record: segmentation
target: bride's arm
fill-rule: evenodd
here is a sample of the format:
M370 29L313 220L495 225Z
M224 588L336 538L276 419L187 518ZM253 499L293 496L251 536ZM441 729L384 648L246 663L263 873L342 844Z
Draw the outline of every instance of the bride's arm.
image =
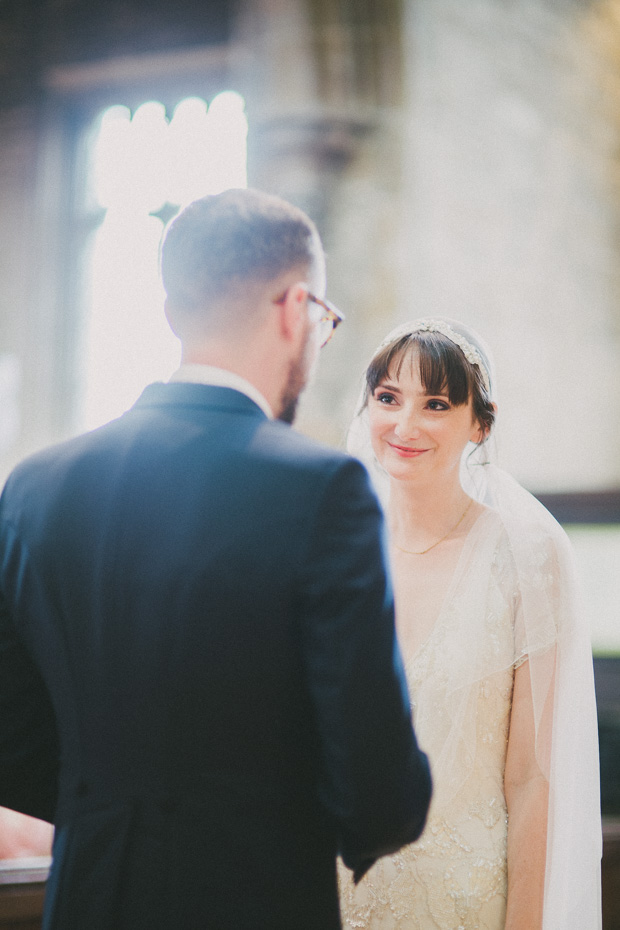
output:
M538 764L535 751L535 732L530 673L530 664L527 660L515 672L513 697L504 783L508 812L508 889L506 930L540 930L542 923L546 854L549 785Z

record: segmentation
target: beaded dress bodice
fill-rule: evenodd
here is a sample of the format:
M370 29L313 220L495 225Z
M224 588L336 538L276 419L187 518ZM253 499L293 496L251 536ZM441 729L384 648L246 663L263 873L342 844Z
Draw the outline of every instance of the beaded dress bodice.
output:
M434 782L434 794L425 831L418 842L376 863L356 888L344 867L339 868L343 928L366 930L504 930L507 878L506 862L507 816L503 785L515 665L523 659L514 640L515 590L511 559L497 526L485 519L473 530L445 604L428 638L405 665L416 731L421 747L429 754ZM471 579L472 559L486 558L485 571ZM470 625L469 635L477 640L468 651L462 625ZM468 613L477 605L486 616L472 619ZM491 671L486 677L476 674L477 667Z

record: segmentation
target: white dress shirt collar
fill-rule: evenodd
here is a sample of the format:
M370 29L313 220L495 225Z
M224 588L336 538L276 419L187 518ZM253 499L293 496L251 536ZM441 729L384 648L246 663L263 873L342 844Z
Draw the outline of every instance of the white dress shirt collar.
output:
M242 393L256 403L269 419L274 419L274 413L269 403L261 392L253 385L243 377L231 371L217 367L198 363L187 363L180 366L170 377L169 382L182 382L195 383L230 388Z

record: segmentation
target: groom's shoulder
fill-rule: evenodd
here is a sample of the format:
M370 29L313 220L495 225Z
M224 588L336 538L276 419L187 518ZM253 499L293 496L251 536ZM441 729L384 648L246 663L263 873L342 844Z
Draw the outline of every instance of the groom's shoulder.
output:
M302 434L295 429L275 421L268 421L253 439L249 465L252 482L266 487L269 493L277 493L281 498L291 499L291 506L302 506L304 501L317 500L325 493L332 499L363 501L369 503L374 498L367 473L362 463L345 452Z
M347 453L332 446L303 434L296 429L276 420L272 420L265 424L265 428L257 439L255 448L258 453L279 459L283 464L298 465L302 467L323 469L339 468L353 461Z
M346 452L309 437L277 421L269 421L254 439L252 446L252 457L251 468L254 480L279 488L281 493L289 492L302 498L312 498L323 492L341 499L372 502L375 507L375 497L367 471L361 462Z

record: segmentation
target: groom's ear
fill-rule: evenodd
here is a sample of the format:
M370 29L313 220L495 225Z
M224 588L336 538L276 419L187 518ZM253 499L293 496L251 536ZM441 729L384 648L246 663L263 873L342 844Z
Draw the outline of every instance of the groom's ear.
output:
M307 300L308 290L305 284L299 282L290 286L278 302L280 313L280 333L285 340L291 342L297 342L306 329L307 322Z

